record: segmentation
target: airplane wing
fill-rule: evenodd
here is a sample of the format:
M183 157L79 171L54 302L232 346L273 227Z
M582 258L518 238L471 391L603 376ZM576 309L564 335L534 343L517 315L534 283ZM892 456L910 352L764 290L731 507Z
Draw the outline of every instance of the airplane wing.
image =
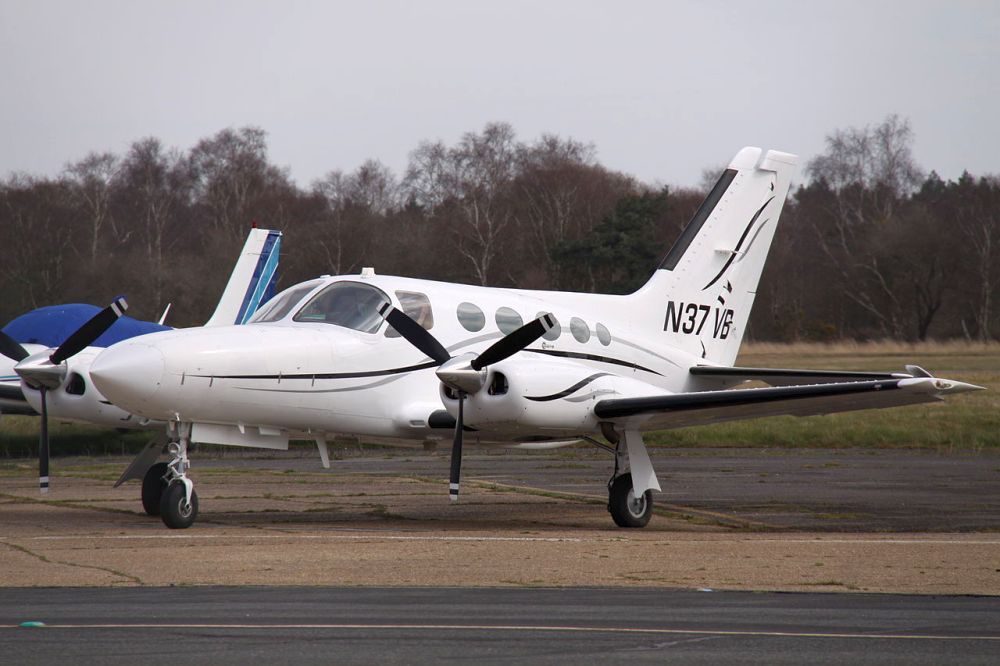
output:
M899 378L748 389L695 392L643 397L601 400L594 406L594 413L600 418L610 420L637 420L642 429L666 429L769 416L784 415L803 416L934 402L942 399L945 395L981 389L980 387L960 382L929 377Z

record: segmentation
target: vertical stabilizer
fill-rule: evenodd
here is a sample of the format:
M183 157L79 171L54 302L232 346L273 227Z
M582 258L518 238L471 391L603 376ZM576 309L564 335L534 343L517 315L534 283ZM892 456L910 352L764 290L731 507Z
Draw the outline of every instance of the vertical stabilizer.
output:
M276 283L281 240L281 231L253 228L250 233L214 313L204 326L220 326L246 323L263 303L273 296Z
M760 278L797 161L796 155L747 147L736 155L646 285L632 295L645 326L666 343L714 364L733 365L744 335Z

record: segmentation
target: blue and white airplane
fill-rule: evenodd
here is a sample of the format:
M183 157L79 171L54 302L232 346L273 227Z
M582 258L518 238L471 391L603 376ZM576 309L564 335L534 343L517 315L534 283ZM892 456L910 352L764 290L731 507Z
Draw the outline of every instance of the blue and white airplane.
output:
M56 305L40 308L15 318L0 333L0 414L42 414L42 448L47 449L47 421L50 416L62 421L76 421L117 428L141 428L162 426L148 418L135 415L113 404L94 386L90 373L90 364L103 349L119 342L149 334L175 330L162 324L167 312L158 323L139 321L123 315L128 306L124 298L118 298L105 309L83 304ZM205 326L212 327L244 324L274 295L281 242L281 231L253 228L249 235L215 311ZM48 485L47 471L39 481L43 491Z

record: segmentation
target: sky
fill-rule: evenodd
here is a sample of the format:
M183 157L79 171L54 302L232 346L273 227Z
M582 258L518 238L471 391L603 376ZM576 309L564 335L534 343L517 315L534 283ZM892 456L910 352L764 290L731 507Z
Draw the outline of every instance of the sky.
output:
M371 157L402 173L410 153L422 140L454 141L492 121L509 121L524 141L550 132L594 144L600 163L650 183L699 186L703 169L721 166L745 144L798 153L804 162L824 150L824 137L836 129L877 124L893 112L909 120L915 133L914 155L921 166L946 178L1000 172L1000 2L987 1L700 1L618 2L575 0L413 1L116 1L0 0L0 178L17 171L50 176L91 151L125 152L131 142L150 135L183 150L226 127L259 126L268 132L270 158L304 188L334 168L349 172Z

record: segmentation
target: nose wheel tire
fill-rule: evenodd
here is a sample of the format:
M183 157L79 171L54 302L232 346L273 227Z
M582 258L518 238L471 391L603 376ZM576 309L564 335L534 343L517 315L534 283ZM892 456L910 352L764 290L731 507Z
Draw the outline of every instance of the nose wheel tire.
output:
M148 469L143 479L142 485L141 496L142 505L147 515L154 516L160 515L160 505L163 492L167 485L164 477L167 471L167 463L161 462L153 465Z
M160 515L163 522L170 529L182 529L190 527L196 519L198 511L198 500L196 492L192 489L190 503L187 501L185 487L182 482L173 482L163 492L160 504Z
M631 474L626 473L614 479L609 488L609 500L608 509L616 525L627 528L637 528L644 527L649 521L652 515L653 503L651 490L647 490L637 498L634 493Z

